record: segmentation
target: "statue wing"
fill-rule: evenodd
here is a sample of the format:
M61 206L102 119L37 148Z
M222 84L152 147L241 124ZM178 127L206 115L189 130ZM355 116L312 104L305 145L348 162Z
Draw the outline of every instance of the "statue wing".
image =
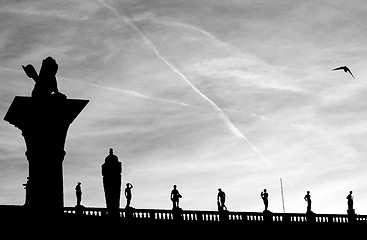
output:
M27 66L23 66L22 64L22 67L24 71L28 77L33 79L36 83L38 79L38 75L33 65L29 64Z

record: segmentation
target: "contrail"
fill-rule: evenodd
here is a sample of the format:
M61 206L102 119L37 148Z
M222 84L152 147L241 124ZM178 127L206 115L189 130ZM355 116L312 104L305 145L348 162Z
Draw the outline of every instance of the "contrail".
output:
M186 28L199 33L206 37L216 44L217 46L222 47L230 48L233 46L231 46L226 42L220 40L213 35L213 34L193 25L187 24L182 22L172 21L167 21L154 19L153 21L157 23L169 25L174 25L180 27Z
M117 92L123 93L128 95L136 97L143 98L156 101L164 102L187 107L198 107L193 105L192 105L177 101L167 99L163 98L159 98L146 95L135 91L122 89L114 87L105 86L93 83L83 81L65 77L59 77L59 78L67 80L80 82L83 83L96 87L114 91Z
M61 79L80 82L94 87L101 88L117 92L131 96L161 102L193 108L201 108L206 109L208 108L204 106L194 105L182 102L164 98L155 97L140 93L132 90L128 90L115 87L106 86L88 82L70 78L60 76L59 78ZM263 121L269 121L277 123L277 121L269 118L263 115L256 114L252 112L246 112L239 110L231 108L223 108L224 113L225 112L231 112L248 115L254 118L257 118ZM281 124L286 124L290 126L299 130L304 130L308 127L301 124L294 123L290 123L278 122ZM10 69L6 69L4 70L9 70L16 71L18 70L8 68ZM0 69L2 69L1 66Z
M213 110L217 112L219 117L221 118L227 127L231 130L233 134L242 139L256 152L267 165L273 167L273 165L257 147L251 143L247 137L236 127L228 117L226 113L219 106L192 84L190 80L173 64L169 61L163 56L161 54L153 42L135 23L127 14L125 19L126 19L130 26L138 32L145 41L148 47L154 52L156 56L164 62L169 68L183 79L196 93L209 103ZM119 19L121 19L121 16L117 10L106 3L102 0L102 4L113 12L115 16Z

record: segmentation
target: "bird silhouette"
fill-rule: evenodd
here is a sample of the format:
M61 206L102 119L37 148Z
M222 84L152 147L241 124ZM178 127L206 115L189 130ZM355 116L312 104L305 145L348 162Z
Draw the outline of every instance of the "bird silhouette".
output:
M350 70L347 66L340 66L342 67L338 67L334 69L332 69L332 71L339 70L344 70L345 73L348 73L349 72L353 78L355 78L351 71Z

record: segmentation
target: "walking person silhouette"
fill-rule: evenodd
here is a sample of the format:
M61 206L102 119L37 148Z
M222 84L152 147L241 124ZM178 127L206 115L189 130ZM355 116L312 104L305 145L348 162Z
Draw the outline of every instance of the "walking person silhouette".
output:
M220 211L227 210L227 206L226 208L225 203L226 196L225 191L224 193L220 187L218 190L217 198L218 210Z
M177 185L173 185L173 188L171 192L170 198L173 203L173 209L178 209L179 207L179 198L183 198L182 197L177 189Z
M77 202L77 206L80 206L81 204L82 193L81 188L81 184L79 181L76 187L75 187Z
M268 194L266 189L264 189L261 193L261 195L260 195L264 203L265 209L264 211L268 211Z
M127 183L126 185L125 192L125 196L127 200L127 203L125 208L129 208L130 206L131 201L132 197L131 188L132 190L133 186L131 183Z

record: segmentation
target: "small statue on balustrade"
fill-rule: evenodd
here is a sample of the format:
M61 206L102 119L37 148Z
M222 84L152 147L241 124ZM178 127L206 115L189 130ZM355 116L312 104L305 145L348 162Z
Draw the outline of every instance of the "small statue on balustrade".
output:
M182 198L182 197L178 190L177 189L177 185L173 185L173 190L171 192L170 198L173 204L173 209L179 209L179 199Z

